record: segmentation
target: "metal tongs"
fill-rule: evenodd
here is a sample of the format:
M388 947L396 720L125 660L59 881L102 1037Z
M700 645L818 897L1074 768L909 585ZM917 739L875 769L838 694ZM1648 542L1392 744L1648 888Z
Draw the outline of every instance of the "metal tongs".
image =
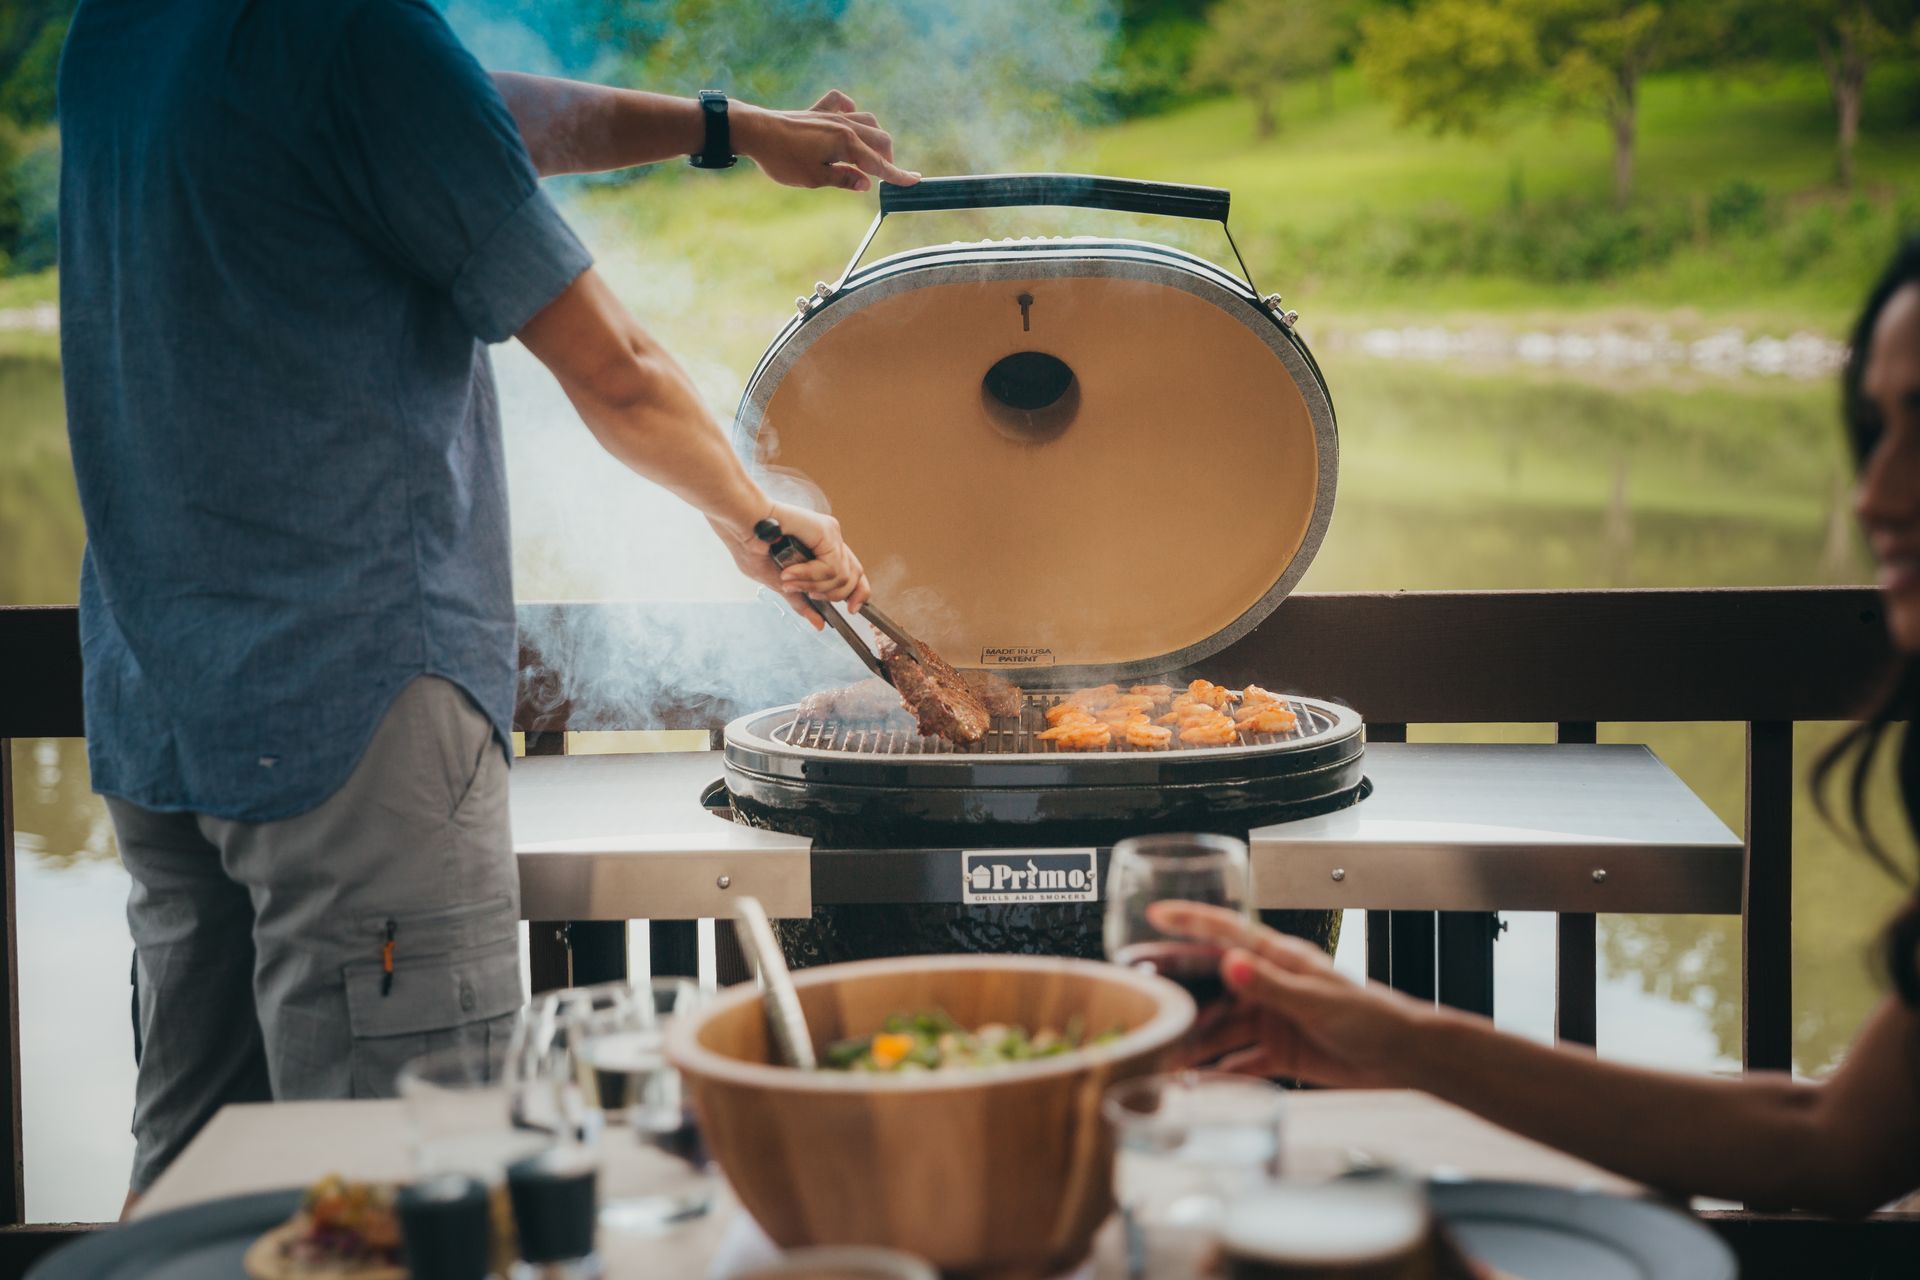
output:
M849 646L874 675L892 686L894 681L883 663L839 608L808 595L804 597L809 605ZM754 525L754 536L769 545L770 559L782 568L816 559L814 552L795 536L784 532L776 518L768 517ZM869 600L862 608L859 616L892 641L916 662L925 665L925 655L920 643Z

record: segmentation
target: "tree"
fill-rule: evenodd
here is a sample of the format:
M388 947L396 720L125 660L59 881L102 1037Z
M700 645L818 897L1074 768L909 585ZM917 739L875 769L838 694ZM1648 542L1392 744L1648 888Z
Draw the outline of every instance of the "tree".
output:
M1631 200L1641 81L1647 72L1710 42L1722 16L1721 5L1695 0L1425 0L1406 12L1380 14L1365 24L1362 61L1376 83L1397 103L1404 121L1424 120L1438 131L1475 129L1513 98L1533 87L1544 88L1562 109L1598 113L1607 123L1612 140L1614 198L1622 207Z
M1776 0L1771 4L1760 4L1751 16L1759 26L1788 24L1787 37L1810 36L1826 79L1835 115L1836 139L1835 172L1838 185L1850 189L1855 179L1854 153L1859 134L1862 99L1871 67L1900 50L1920 17L1920 5L1910 0L1789 0L1785 5Z
M1364 75L1394 105L1401 124L1425 123L1436 133L1479 131L1512 97L1537 80L1541 69L1535 25L1515 5L1489 0L1430 0L1413 9L1383 11L1362 21L1358 62Z
M1613 143L1613 180L1615 204L1624 208L1631 200L1637 132L1640 83L1646 72L1678 42L1674 30L1681 23L1677 12L1685 2L1622 4L1602 0L1534 0L1542 47L1549 64L1552 88L1564 106L1598 112L1606 120Z
M1314 0L1222 0L1209 16L1208 29L1196 49L1191 73L1196 83L1207 88L1225 88L1250 98L1255 108L1257 137L1271 137L1277 127L1279 94L1283 85L1291 78L1328 73L1340 50L1340 31L1331 4Z
M54 103L54 84L59 54L74 0L0 0L0 113L25 126L51 121Z

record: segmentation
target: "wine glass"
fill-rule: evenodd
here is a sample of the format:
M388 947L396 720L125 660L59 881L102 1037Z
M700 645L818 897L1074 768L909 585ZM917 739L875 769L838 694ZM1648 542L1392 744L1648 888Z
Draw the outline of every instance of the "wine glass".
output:
M1155 901L1183 900L1220 906L1246 915L1249 910L1248 852L1244 841L1216 834L1168 834L1127 838L1115 845L1109 867L1104 939L1106 956L1117 964L1148 969L1184 987L1202 1009L1224 997L1224 985L1218 968L1223 950L1218 944L1169 935L1151 924L1146 911Z
M717 1180L677 1072L666 1059L664 1041L669 1022L698 1008L707 998L696 983L686 979L661 977L645 984L608 990L585 988L561 1003L561 1017L576 1079L588 1106L604 1118L601 1225L617 1231L653 1233L706 1213L713 1203Z

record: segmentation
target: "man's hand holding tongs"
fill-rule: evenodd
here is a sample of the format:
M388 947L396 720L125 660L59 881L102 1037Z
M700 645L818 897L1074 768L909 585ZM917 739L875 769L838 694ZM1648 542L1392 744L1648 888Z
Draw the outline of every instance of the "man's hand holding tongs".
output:
M802 597L845 602L849 611L857 613L872 593L862 564L845 542L837 519L788 504L775 502L768 514L787 533L795 536L814 552L814 558L779 569L768 556L768 546L750 530L738 532L715 523L714 527L727 544L742 574L783 593L792 608L818 630L825 624Z

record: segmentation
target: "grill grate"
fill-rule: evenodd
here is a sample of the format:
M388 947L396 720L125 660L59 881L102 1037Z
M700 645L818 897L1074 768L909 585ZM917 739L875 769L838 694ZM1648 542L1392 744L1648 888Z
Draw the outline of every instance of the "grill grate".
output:
M840 722L836 719L798 718L776 726L769 736L782 745L849 754L898 757L932 754L997 756L1051 754L1079 757L1122 754L1207 754L1224 748L1180 744L1177 737L1168 748L1147 752L1116 743L1097 750L1061 750L1054 741L1040 739L1037 734L1046 729L1045 711L1060 701L1062 695L1028 693L1019 717L995 717L981 742L959 745L943 738L923 738L907 721L906 726ZM1281 734L1239 734L1238 746L1275 746L1308 741L1327 733L1336 723L1323 711L1301 700L1289 700L1300 722L1295 730Z

